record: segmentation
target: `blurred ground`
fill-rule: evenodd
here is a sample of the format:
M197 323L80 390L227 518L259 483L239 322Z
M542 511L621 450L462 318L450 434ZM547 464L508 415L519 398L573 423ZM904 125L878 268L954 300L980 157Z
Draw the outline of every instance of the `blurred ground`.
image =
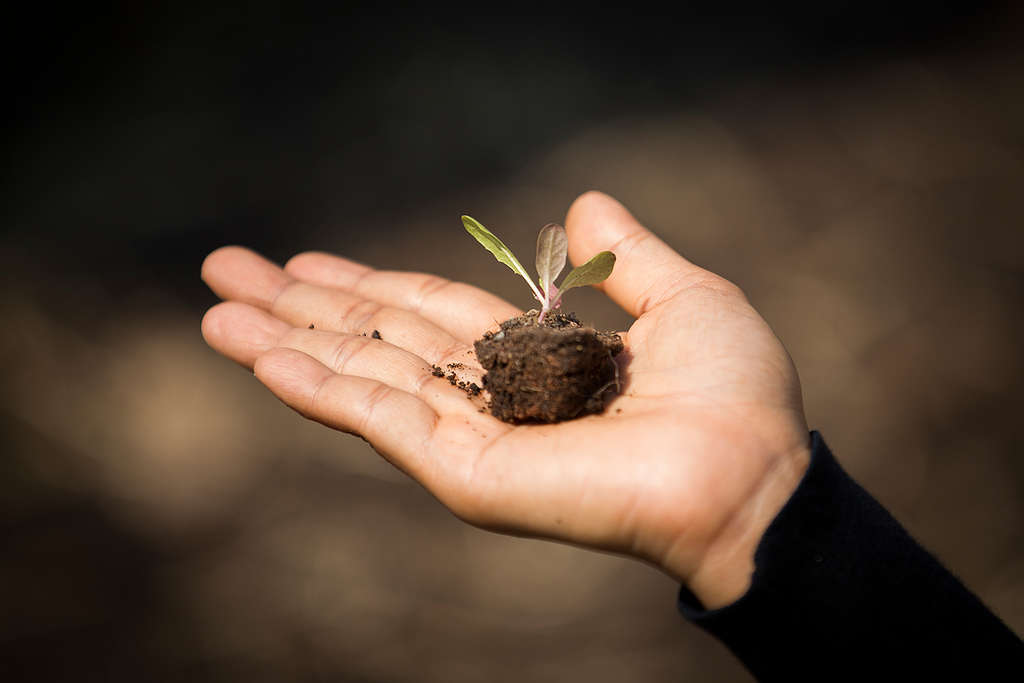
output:
M526 306L520 283L464 237L457 216L470 212L528 254L535 229L562 216L574 197L592 187L611 193L690 259L739 283L789 348L800 371L810 425L822 431L843 464L1016 631L1024 633L1024 443L1019 386L1024 378L1024 90L1024 50L999 21L978 40L830 62L827 69L779 68L740 74L663 99L645 88L641 106L607 107L588 117L554 86L580 78L583 103L599 102L603 81L566 60L547 86L502 72L500 63L462 62L440 49L404 63L392 87L395 104L445 108L444 97L406 100L417 87L460 98L467 83L509 78L478 111L512 107L523 93L553 96L559 126L522 149L495 124L492 151L469 123L474 150L458 146L459 119L433 131L430 112L385 120L392 132L330 134L301 179L321 184L304 190L287 177L289 126L323 126L347 101L298 102L302 115L259 110L265 121L238 134L201 107L134 116L125 95L98 131L31 128L18 149L26 163L0 244L3 375L2 539L0 649L13 678L44 680L656 681L750 679L724 648L677 616L674 583L641 564L551 544L496 536L466 527L359 441L305 422L270 396L249 374L207 350L199 334L200 315L215 300L197 284L201 255L224 241L247 243L278 259L315 247L386 267L426 269L483 286ZM626 327L630 319L592 291L573 300L574 310L600 326ZM408 154L412 170L357 169L386 140L389 168ZM532 130L545 103L506 122ZM255 151L253 130L286 130ZM203 149L236 150L199 164ZM156 159L167 162L166 174L145 175ZM488 167L477 155L503 159Z

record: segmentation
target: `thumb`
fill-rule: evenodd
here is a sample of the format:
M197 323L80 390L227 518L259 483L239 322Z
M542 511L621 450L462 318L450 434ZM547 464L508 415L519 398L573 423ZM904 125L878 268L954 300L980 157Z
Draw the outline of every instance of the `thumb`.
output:
M602 290L634 317L639 317L686 288L697 285L733 286L722 278L689 262L642 225L618 202L609 196L596 191L590 191L577 198L569 209L566 221L570 258L574 264L582 263L604 249L616 254L616 262L611 276L597 287Z

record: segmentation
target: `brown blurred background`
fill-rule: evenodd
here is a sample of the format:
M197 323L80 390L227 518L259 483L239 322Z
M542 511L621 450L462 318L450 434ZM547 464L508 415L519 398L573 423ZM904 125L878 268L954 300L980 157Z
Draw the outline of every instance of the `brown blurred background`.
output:
M384 681L750 681L726 650L675 613L675 584L639 563L552 544L497 536L465 526L358 440L304 421L202 342L198 321L215 299L197 280L202 257L221 243L244 243L280 261L303 249L329 250L385 267L428 270L477 284L528 306L521 284L464 235L457 217L471 212L526 254L537 227L561 218L575 196L591 187L610 192L687 257L738 282L785 342L799 367L810 424L823 432L844 465L1018 633L1024 632L1024 434L1019 386L1024 378L1024 21L1007 3L857 3L759 8L721 2L678 6L671 16L604 10L475 17L434 9L326 12L259 3L236 9L128 4L56 16L12 17L8 38L31 39L6 61L12 102L0 243L3 458L0 462L0 664L3 680ZM580 316L602 326L626 327L630 320L595 292L583 292L572 301Z

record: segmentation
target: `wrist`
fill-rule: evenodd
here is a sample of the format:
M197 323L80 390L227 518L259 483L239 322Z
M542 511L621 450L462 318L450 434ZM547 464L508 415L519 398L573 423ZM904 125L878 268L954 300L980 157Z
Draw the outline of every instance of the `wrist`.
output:
M810 446L806 438L799 445L770 458L764 472L750 495L746 497L724 523L708 545L696 568L685 581L688 587L708 610L723 607L741 598L749 589L755 567L754 556L767 528L789 500L801 481L810 463Z

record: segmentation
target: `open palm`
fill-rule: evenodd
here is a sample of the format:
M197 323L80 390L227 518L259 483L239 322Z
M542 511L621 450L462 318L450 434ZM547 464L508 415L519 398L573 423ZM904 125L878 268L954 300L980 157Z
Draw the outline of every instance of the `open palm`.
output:
M471 345L490 326L519 312L514 306L475 287L424 274L380 271L319 252L296 256L282 269L245 248L227 246L212 253L203 265L203 278L225 302L210 309L203 321L204 336L214 349L246 366L284 402L306 416L333 428L362 435L387 459L423 484L458 516L478 526L504 532L550 538L639 557L687 583L709 608L738 598L748 584L754 549L763 531L795 487L807 464L807 434L795 369L781 344L735 285L686 261L643 227L615 200L593 191L576 200L566 220L571 261L578 263L607 248L618 256L614 274L599 287L637 319L624 336L625 350L618 358L623 391L602 414L553 425L508 425L485 413L459 389L431 374L431 365L463 364L462 379L479 382L482 372Z

